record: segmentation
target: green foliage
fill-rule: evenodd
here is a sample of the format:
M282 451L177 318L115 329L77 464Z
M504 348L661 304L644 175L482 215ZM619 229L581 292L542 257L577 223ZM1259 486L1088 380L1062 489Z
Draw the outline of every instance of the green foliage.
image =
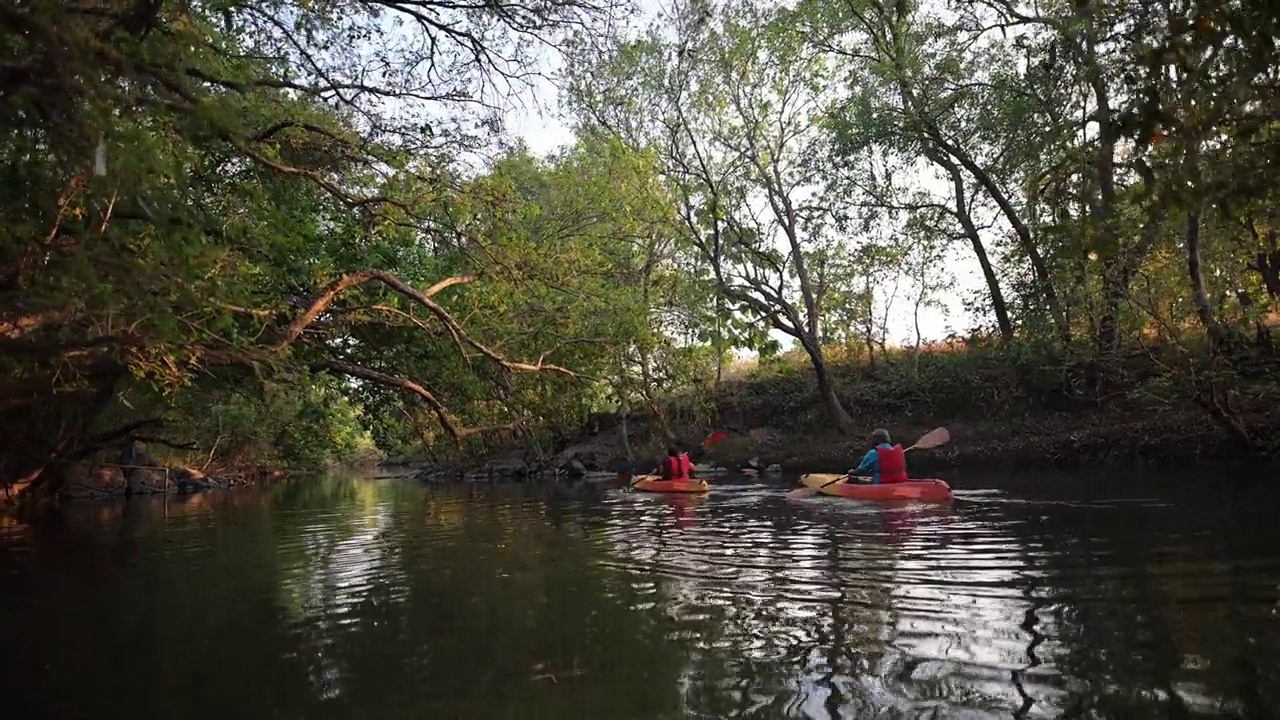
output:
M747 373L747 377L753 380L760 380L775 377L785 377L800 376L805 358L795 351L791 351L761 358Z
M173 420L168 432L179 439L198 439L209 448L201 458L200 453L177 453L161 446L148 448L155 457L177 460L196 458L212 464L213 469L259 464L283 466L305 470L322 469L333 464L349 462L375 449L374 439L366 429L362 411L342 393L341 381L323 376L315 378L299 378L286 384L221 382L201 389L176 394L170 416Z
M822 375L821 332L823 306L840 294L845 276L827 269L838 264L832 249L840 244L822 210L806 201L809 189L821 183L825 170L821 162L823 95L832 77L826 56L806 42L783 9L752 2L710 4L694 2L675 6L661 18L666 22L600 53L585 38L570 70L569 104L583 120L585 132L610 134L635 147L655 150L664 176L674 188L688 265L709 287L713 300L701 318L701 335L722 355L738 347L773 353L778 348L771 330L791 337L813 352L814 371ZM823 398L836 423L847 423L845 410L829 394ZM644 118L631 117L629 108L648 107Z
M478 169L472 153L491 139L492 117L472 101L500 74L530 67L531 48L611 18L609 5L577 0L463 11L446 3L335 2L160 4L135 14L48 4L0 9L13 72L0 85L0 151L5 155L0 258L0 422L14 441L0 458L0 480L37 480L66 462L105 452L141 432L192 450L174 460L225 465L262 462L312 466L349 459L373 441L387 452L480 434L485 429L575 425L628 383L654 393L652 378L664 373L681 383L696 373L668 329L688 328L702 292L678 271L673 203L648 154L600 135L545 161L518 147Z
M864 361L889 361L890 310L911 318L940 310L937 298L956 286L955 259L969 256L985 290L968 299L978 333L997 332L1013 381L1041 387L1042 368L1087 368L1058 389L1076 401L1157 392L1158 384L1118 390L1140 356L1147 372L1164 377L1167 400L1190 398L1244 446L1261 447L1232 408L1233 396L1249 397L1250 370L1274 359L1274 326L1280 313L1280 250L1276 250L1277 152L1272 96L1280 63L1270 36L1280 19L1257 3L1053 3L1033 7L997 0L944 7L914 2L806 0L784 8L743 0L678 3L640 38L580 58L568 96L583 125L664 153L664 170L687 205L694 245L743 227L745 256L704 253L695 259L719 280L717 291L735 301L717 316L772 316L803 346L823 388L822 345L861 343ZM748 281L724 280L723 262L746 258ZM655 107L653 125L617 115L635 107ZM912 374L930 372L933 358L913 355ZM803 207L803 221L790 226L789 208Z

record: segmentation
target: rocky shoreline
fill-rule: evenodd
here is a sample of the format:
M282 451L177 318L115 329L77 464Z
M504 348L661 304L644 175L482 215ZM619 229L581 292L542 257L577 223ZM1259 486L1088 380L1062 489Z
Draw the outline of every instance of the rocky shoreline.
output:
M188 494L217 489L231 489L263 480L283 476L283 471L238 472L208 475L196 468L146 465L101 464L90 468L82 467L71 467L51 496L60 501L85 500L100 500L162 494Z

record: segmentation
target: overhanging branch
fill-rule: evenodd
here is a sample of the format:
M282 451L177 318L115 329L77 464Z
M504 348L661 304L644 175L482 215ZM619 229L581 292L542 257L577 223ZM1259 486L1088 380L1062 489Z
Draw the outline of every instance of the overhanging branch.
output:
M282 338L275 346L275 350L281 350L297 340L310 325L325 312L341 293L371 281L376 280L390 287L406 297L416 301L429 309L438 308L441 313L449 314L429 299L443 290L454 285L467 283L475 280L474 276L452 276L439 281L424 291L419 291L392 274L381 270L371 269L345 275L332 282L324 288L307 309L294 320L285 331Z
M460 427L450 416L446 407L430 390L420 384L407 379L391 375L349 362L336 360L326 360L311 364L310 369L314 372L323 372L341 375L371 382L387 387L399 389L417 396L433 411L443 428L457 443L470 436L502 430L511 430L520 426L521 421L517 420L509 424L474 428Z
M342 292L371 281L378 281L431 312L446 327L461 352L466 347L470 347L495 364L510 372L553 372L575 378L583 378L578 373L557 365L545 363L541 358L537 363L514 361L506 358L469 335L451 314L430 298L448 287L473 281L475 276L454 276L440 280L425 291L418 290L394 275L383 270L371 269L346 275L330 283L304 312L291 323L274 349L282 350L299 338L303 333L335 300Z

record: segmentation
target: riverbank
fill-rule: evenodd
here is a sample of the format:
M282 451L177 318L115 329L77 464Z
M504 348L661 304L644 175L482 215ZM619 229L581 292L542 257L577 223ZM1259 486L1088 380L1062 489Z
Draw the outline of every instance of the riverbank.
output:
M1250 466L1274 464L1280 444L1280 393L1273 374L1239 374L1232 387L1228 407L1241 432L1230 432L1192 396L1193 387L1139 365L1106 369L1048 364L1043 357L1020 362L994 352L933 352L868 367L837 360L831 366L837 392L856 424L849 434L833 429L817 399L815 384L803 361L788 358L738 373L715 387L686 387L659 405L660 413L595 414L575 432L542 433L540 445L528 446L513 438L499 446L493 438L475 438L460 453L438 446L436 460L414 457L378 462L368 452L348 462L365 474L441 483L471 481L602 478L621 472L653 472L672 443L682 446L705 471L752 469L788 472L842 472L857 464L867 449L871 429L884 426L905 446L938 425L949 428L952 439L945 447L909 454L910 473L946 477L950 471L1123 470ZM75 464L41 492L40 501L98 499L235 487L284 474L278 470L210 468L207 474L186 464L207 464L207 458L171 453L161 458L134 454L138 467L103 462ZM728 437L706 448L703 440L723 429Z
M953 439L946 447L910 454L912 473L940 473L948 470L1059 469L1166 469L1198 466L1257 466L1275 462L1280 444L1280 390L1272 370L1239 377L1220 397L1226 397L1227 418L1195 396L1195 386L1169 374L1160 374L1140 358L1108 367L1086 364L1052 364L1040 356L1021 360L993 350L923 353L919 358L900 356L873 367L837 360L831 366L837 392L858 428L852 434L835 431L818 403L814 379L802 359L786 358L743 372L714 388L686 389L664 405L661 422L653 413L597 416L553 453L540 457L526 448L509 448L433 466L422 475L437 480L449 477L493 478L555 473L578 475L590 472L653 471L672 441L689 451L695 462L731 468L778 466L786 472L841 472L857 464L867 449L871 429L884 426L905 446L936 426L947 426ZM709 434L727 429L728 438L710 448L701 446Z
M1268 464L1265 457L1241 453L1240 448L1194 413L1168 414L1140 419L1125 419L1101 412L1063 417L1022 418L1017 420L964 421L945 423L953 438L946 447L910 453L909 466L912 474L936 474L958 469L977 472L1004 470L1073 470L1105 468L1110 470L1187 468L1202 465L1247 467ZM700 465L735 469L775 467L784 472L841 472L857 465L868 448L868 439L818 431L790 432L777 428L754 428L742 433L730 433L729 438L708 450L699 443L716 428L707 427L684 433L678 441ZM526 463L518 453L502 453L461 466L426 465L415 475L427 481L498 479L550 474L572 476L602 472L651 472L663 457L663 448L638 436L631 438L634 459L628 460L617 430L586 437L543 464ZM889 427L896 441L908 445L935 425L881 421L866 427Z
M203 471L192 467L160 465L125 465L113 463L105 463L97 465L73 464L60 473L57 482L42 488L34 495L28 494L25 486L10 486L0 498L0 505L93 500L104 500L167 494L172 495L194 494L211 490L226 490L284 477L290 473L283 470L256 469L252 470L222 471L206 475Z

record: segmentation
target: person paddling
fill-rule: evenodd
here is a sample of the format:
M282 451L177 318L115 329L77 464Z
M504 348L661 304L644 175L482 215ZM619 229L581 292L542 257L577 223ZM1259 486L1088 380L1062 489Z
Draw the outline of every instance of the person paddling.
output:
M668 455L661 464L661 476L663 480L690 481L693 476L692 464L687 453L679 452L676 447L672 446L668 448Z
M906 471L905 453L901 445L892 444L889 432L884 429L876 429L871 436L876 446L868 451L858 467L849 471L849 476L864 476L870 473L872 484L886 484L907 482L909 478Z

